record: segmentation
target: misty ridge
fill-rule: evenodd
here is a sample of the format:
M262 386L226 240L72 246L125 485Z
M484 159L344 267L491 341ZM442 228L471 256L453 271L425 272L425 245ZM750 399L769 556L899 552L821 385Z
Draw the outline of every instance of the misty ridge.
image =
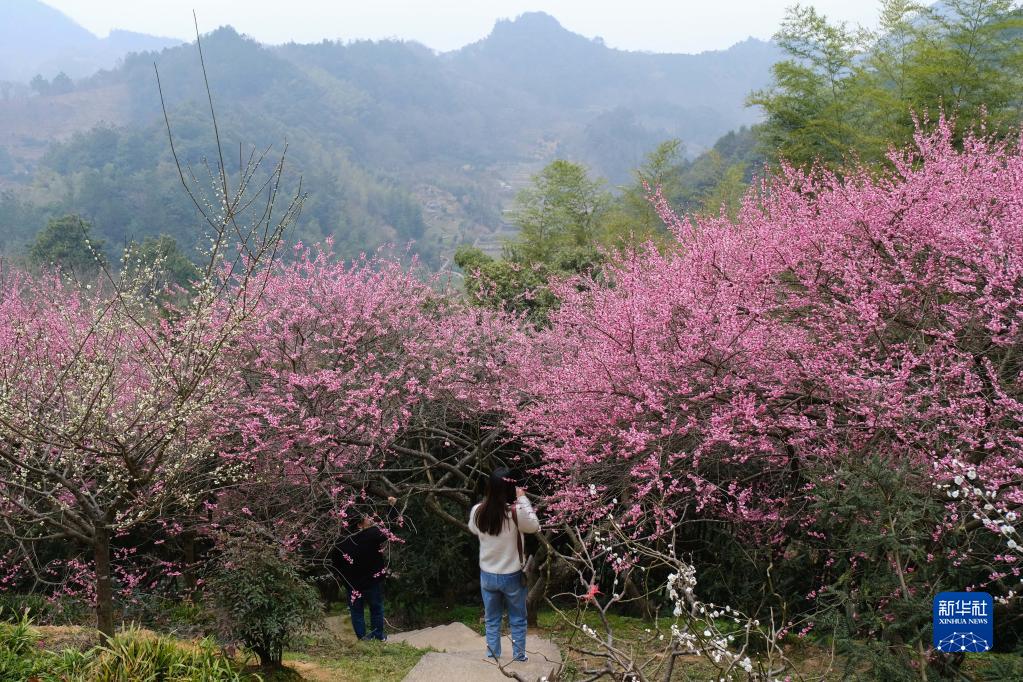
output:
M106 38L99 38L55 9L36 0L5 0L0 7L0 82L27 82L37 75L50 79L62 73L73 79L84 78L103 68L112 68L127 54L133 52L156 51L182 44L180 40L115 29Z
M224 26L202 36L210 82L227 148L287 142L291 176L301 177L309 198L291 239L310 243L333 235L338 252L347 256L388 244L412 247L430 266L443 266L458 245L469 243L494 253L511 230L506 214L516 195L544 165L559 157L582 163L611 190L633 181L633 171L660 142L677 137L687 164L718 144L724 155L752 155L753 141L743 127L757 122L759 113L744 105L749 93L767 85L780 52L772 43L749 39L726 50L690 55L622 51L568 31L546 13L530 13L497 23L489 35L456 51L440 53L411 41L385 40L265 46ZM117 31L102 41L41 2L17 0L0 8L0 219L0 252L21 253L48 219L65 214L81 214L113 255L132 241L164 234L189 247L195 216L179 190L166 139L153 65L157 64L182 161L192 165L211 152L206 99L195 45Z

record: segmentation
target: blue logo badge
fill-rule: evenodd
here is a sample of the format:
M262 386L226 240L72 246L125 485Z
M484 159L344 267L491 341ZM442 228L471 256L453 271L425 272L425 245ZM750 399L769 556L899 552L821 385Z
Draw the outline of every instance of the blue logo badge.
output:
M966 652L985 652L993 647L993 600L990 594L983 592L943 592L935 596L933 602L933 644L936 649L945 653Z

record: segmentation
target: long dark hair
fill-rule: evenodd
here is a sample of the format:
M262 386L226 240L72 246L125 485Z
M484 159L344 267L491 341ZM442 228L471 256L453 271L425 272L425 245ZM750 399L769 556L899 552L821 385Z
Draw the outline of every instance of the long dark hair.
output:
M481 532L491 535L499 535L508 516L508 506L516 502L516 492L517 478L511 470L502 467L494 470L487 481L485 497L478 509L476 515L476 524Z

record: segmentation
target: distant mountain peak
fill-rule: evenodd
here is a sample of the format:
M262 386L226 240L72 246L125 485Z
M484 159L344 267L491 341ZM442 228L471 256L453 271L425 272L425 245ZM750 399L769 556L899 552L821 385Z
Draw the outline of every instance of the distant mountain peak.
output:
M601 44L590 40L565 28L556 18L542 11L522 13L513 19L499 19L488 36L455 52L465 52L472 53L479 50L508 55L546 53L552 48L585 49L602 48Z
M0 79L26 82L38 73L48 78L62 71L73 78L85 77L102 68L110 68L128 53L155 50L179 44L180 40L155 37L130 31L112 31L108 37L101 39L58 10L38 0L0 0Z
M716 54L725 52L734 53L760 53L764 52L777 53L780 55L774 61L781 60L780 49L774 41L761 39L753 36L748 37L729 46L716 49L707 50L700 54Z
M505 23L521 27L555 29L565 30L560 23L554 16L542 11L531 11L522 13L514 19L507 19L499 20L498 24Z
M553 37L561 37L575 34L564 28L556 18L551 15L541 11L525 12L513 19L500 19L496 23L488 39L516 38L549 39Z
M3 0L0 4L0 39L5 44L16 41L26 44L33 44L46 39L58 39L76 44L87 43L97 39L94 35L62 12L38 0Z

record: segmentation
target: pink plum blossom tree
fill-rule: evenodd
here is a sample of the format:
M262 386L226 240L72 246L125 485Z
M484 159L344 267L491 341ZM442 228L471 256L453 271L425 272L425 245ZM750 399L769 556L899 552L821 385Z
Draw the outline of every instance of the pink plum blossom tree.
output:
M438 277L425 276L414 262L409 268L388 257L364 257L348 264L335 259L328 245L315 249L297 247L292 261L277 268L269 279L252 323L235 348L242 372L222 435L225 461L248 471L245 489L220 496L220 512L259 523L269 534L294 547L305 542L322 551L345 534L345 519L373 510L372 498L422 496L428 509L456 527L465 528L464 512L471 505L480 474L499 453L505 432L497 421L509 349L523 340L517 325L505 316L465 306Z
M207 225L206 261L190 288L167 291L158 286L161 263L124 263L118 276L105 271L105 281L74 284L55 274L34 279L14 273L0 281L0 524L0 531L21 543L68 538L92 551L98 629L108 637L114 631L112 539L146 522L169 522L172 509L198 505L206 494L231 482L233 473L218 455L210 436L235 371L228 366L229 353L257 306L283 233L298 212L300 195L281 207L277 204L283 175L283 158L267 172L262 170L266 155L253 155L233 183L223 165L206 167L215 185L208 194L182 172L182 181Z
M586 532L611 520L635 546L664 557L679 548L671 538L680 529L691 525L690 543L717 527L732 541L780 562L812 546L814 576L822 585L863 574L854 564L844 573L834 570L843 539L821 534L832 513L820 504L847 473L878 459L890 468L916 472L898 492L938 504L939 514L917 521L910 551L879 543L865 559L888 565L895 587L875 607L941 590L941 575L923 569L940 558L959 566L971 550L942 539L961 532L989 550L980 565L1018 561L1017 509L1023 502L1021 315L1023 296L1023 158L1020 147L969 135L960 146L943 120L931 132L918 132L914 149L890 154L891 172L804 173L788 169L749 194L737 219L691 220L677 216L658 194L652 198L678 243L669 250L644 249L620 254L601 273L608 285L582 276L554 288L562 303L527 354L517 356L521 400L511 423L524 442L542 453L543 467L559 492L546 500L549 514ZM993 575L993 584L1010 598L1017 567ZM928 644L921 629L908 643L926 670ZM968 480L972 501L965 515L959 505ZM996 532L996 546L975 531L985 526ZM871 510L861 509L860 525L878 522ZM622 571L641 561L641 554L623 557Z

